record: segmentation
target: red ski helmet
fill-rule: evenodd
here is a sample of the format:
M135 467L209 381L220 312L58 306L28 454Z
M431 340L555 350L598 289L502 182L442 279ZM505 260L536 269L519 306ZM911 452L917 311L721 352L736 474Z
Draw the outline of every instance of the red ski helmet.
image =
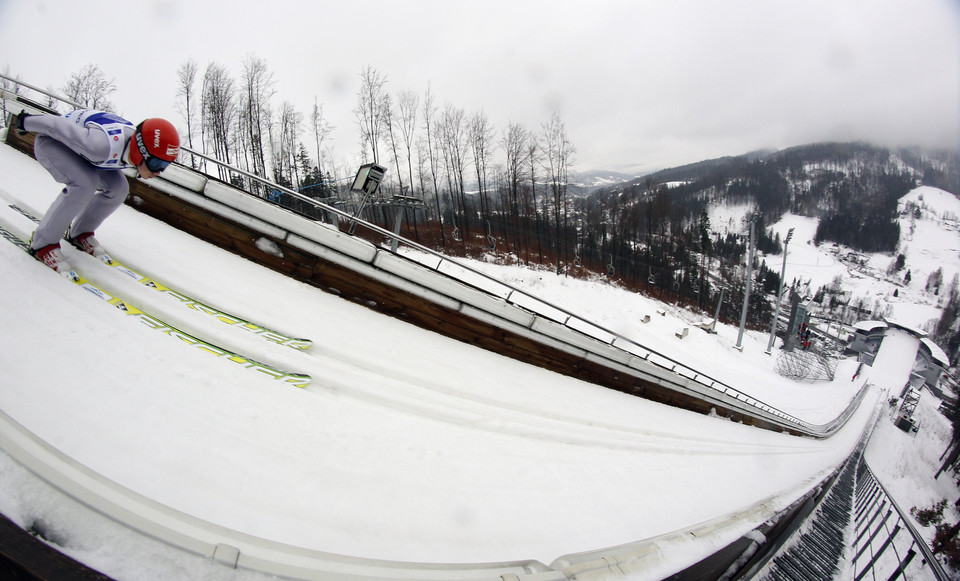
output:
M178 157L179 151L179 136L177 131L171 123L161 118L151 118L145 120L138 125L134 133L130 150L130 159L133 164L138 166L145 161L150 170L158 173Z

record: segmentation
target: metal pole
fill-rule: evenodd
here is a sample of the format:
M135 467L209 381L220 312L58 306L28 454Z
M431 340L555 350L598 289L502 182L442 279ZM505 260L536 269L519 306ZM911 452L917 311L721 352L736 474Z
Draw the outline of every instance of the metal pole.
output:
M400 239L400 230L402 222L403 214L403 208L399 206L395 208L395 218L393 231L397 236L392 239L391 244L391 251L395 253L397 252Z
M787 253L787 248L792 236L794 229L790 227L784 242L784 253L778 291L776 297L776 304L775 313L771 327L770 337L767 349L765 354L771 354L775 341L775 333L779 318L781 298L783 291Z
M721 287L719 299L715 311L715 315L713 321L713 327L714 331L716 331L719 315L725 291L725 287Z
M755 218L751 218L750 229L750 240L747 265L747 274L745 282L745 291L740 323L737 343L735 348L742 351L742 343L747 315L752 278L752 266L754 258L755 240Z

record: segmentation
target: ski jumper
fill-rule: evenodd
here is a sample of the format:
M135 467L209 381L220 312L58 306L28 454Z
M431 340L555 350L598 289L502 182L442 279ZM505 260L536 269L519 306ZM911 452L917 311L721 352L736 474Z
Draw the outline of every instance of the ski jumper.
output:
M94 110L76 110L61 117L48 115L26 117L23 129L37 133L34 145L35 157L54 179L65 186L50 207L34 233L30 247L37 249L59 242L69 228L70 236L92 232L123 203L129 192L129 184L121 169L134 166L126 160L125 152L136 127L127 120L113 114Z

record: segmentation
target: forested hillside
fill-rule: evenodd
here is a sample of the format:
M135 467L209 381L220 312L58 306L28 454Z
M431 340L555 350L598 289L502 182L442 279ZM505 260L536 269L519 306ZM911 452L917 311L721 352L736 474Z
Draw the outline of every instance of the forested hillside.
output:
M779 220L787 212L819 219L816 242L835 242L863 252L894 252L900 239L897 200L917 185L931 185L955 193L960 192L960 169L955 155L907 150L893 151L860 143L825 143L713 160L658 172L625 184L600 188L577 202L577 219L583 221L578 244L580 258L599 268L607 267L628 283L656 292L676 293L677 297L703 305L705 293L723 285L742 298L743 268L749 237L749 224L745 219L738 231L718 231L710 225L706 211L713 203L752 207L759 252L779 252L781 241L766 234L766 226ZM765 292L775 292L779 275L758 264L755 281ZM750 321L762 321L763 304L751 309Z

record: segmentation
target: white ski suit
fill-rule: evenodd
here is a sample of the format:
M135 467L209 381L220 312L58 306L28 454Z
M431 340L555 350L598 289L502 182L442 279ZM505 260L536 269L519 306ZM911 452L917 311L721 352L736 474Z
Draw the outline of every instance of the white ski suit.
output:
M56 181L65 185L46 213L33 235L31 247L37 249L57 243L69 229L71 236L92 232L123 203L130 191L127 179L120 169L133 166L125 154L136 127L130 122L113 114L94 110L76 110L61 117L50 115L29 116L24 121L24 129L36 133L34 156Z

